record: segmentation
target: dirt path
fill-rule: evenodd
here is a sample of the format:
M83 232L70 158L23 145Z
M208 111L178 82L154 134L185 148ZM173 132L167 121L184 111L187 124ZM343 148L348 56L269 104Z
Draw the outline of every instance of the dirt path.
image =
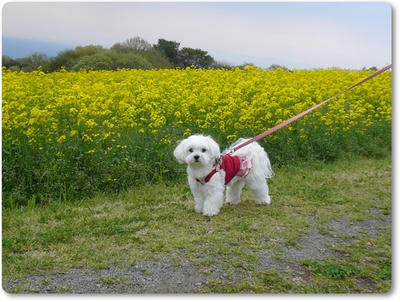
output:
M88 268L75 268L63 274L32 276L23 279L3 281L3 288L8 292L24 293L28 292L47 293L195 293L210 290L210 281L215 280L225 281L228 277L228 272L219 264L209 264L208 272L185 259L180 259L179 264L166 255L158 261L145 261L129 268L123 265L119 266L112 266L107 269L95 270ZM272 269L282 275L285 280L299 284L310 282L311 274L303 265L298 265L299 261L310 259L317 261L323 261L328 258L341 259L342 255L337 248L348 246L360 237L374 238L384 228L391 227L392 220L390 215L384 215L377 209L368 210L376 219L350 222L341 218L329 222L322 225L324 232L318 231L317 226L308 228L305 233L296 243L294 247L285 247L281 242L283 254L281 259L276 259L270 250L266 249L258 253L258 261L253 263L254 271L259 272ZM373 291L375 285L373 282L360 280L358 286L362 292ZM241 272L236 270L234 278L240 279L246 272L243 268ZM268 244L268 238L260 238L261 242Z

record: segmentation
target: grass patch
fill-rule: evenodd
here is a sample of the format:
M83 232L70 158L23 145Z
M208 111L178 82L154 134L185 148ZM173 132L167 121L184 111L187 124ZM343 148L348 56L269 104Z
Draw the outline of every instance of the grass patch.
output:
M123 277L119 278L115 278L107 276L101 276L99 279L100 282L106 285L114 285L123 284L127 284L130 282L125 278Z
M323 224L337 218L342 218L348 221L362 221L371 218L370 209L377 209L386 215L391 214L391 157L378 159L351 159L330 163L315 162L277 169L275 177L269 182L273 203L269 206L256 205L251 199L250 193L244 190L241 204L234 207L224 205L220 214L209 219L195 213L193 198L186 183L165 183L136 187L119 194L99 194L95 198L70 202L54 202L44 205L37 204L23 207L17 206L3 210L3 280L20 278L29 275L65 272L71 268L86 267L97 269L108 268L111 264L129 267L145 260L156 260L166 255L178 262L180 258L189 260L202 271L212 273L217 267L224 271L228 277L211 280L201 291L206 292L370 292L387 292L391 285L391 228L385 228L374 238L361 233L351 244L338 248L336 253L347 256L322 263L311 260L300 265L288 261L286 265L297 265L310 273L310 278L295 279L292 272L280 271L272 268L260 271L258 265L259 251L270 252L275 260L285 263L286 259L282 251L286 248L296 248L297 241L311 227L317 229L321 235L331 236ZM120 282L105 278L102 283ZM374 284L366 289L364 284Z
M335 280L343 280L349 277L359 274L361 271L353 266L349 265L342 265L334 263L320 263L316 261L312 260L306 260L301 264L306 267L313 273L316 275L321 275L329 278Z

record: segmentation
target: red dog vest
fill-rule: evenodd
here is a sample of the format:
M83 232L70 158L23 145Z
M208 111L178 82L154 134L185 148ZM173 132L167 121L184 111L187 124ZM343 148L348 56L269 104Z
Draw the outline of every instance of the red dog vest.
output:
M245 156L232 156L227 154L222 157L222 162L220 166L220 169L224 170L226 174L225 175L225 185L229 183L235 176L240 176L245 177L249 172L251 167L247 161ZM203 184L207 183L217 171L217 168L214 168L202 181L199 179L195 179L199 182Z

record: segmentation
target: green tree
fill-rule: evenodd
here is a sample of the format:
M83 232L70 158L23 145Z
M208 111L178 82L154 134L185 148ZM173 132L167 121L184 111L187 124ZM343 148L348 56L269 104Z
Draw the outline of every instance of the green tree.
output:
M152 51L153 49L152 45L146 41L142 38L137 36L137 37L130 38L121 43L117 43L113 45L110 49L118 53L124 53L142 51Z
M141 56L135 53L127 53L119 54L115 52L111 51L107 54L113 59L113 69L121 68L136 69L150 69L154 67L151 63Z
M153 48L150 43L149 43L142 38L138 36L135 37L131 38L130 38L125 41L122 45L137 51L149 51Z
M32 64L32 66L31 64L32 70L37 70L40 66L45 71L47 71L49 62L49 59L47 55L42 53L34 53L30 56Z
M17 60L15 60L12 58L8 56L4 55L2 57L2 66L6 67L7 68L13 67L16 66L19 68L19 64Z
M282 65L274 64L271 65L266 69L271 70L276 70L278 69L289 70L288 68Z
M67 70L71 70L78 62L82 57L95 55L106 51L102 46L93 45L85 46L79 46L72 50L66 50L59 53L56 57L52 59L49 65L49 70L52 71L58 70L64 66Z
M204 51L200 49L186 48L182 48L178 53L178 62L184 67L190 66L194 66L197 68L210 68L215 62L212 56L209 55L207 51Z
M29 72L32 71L37 70L40 66L45 71L47 71L49 62L49 58L45 54L39 53L33 53L32 55L25 57L21 58L13 59L10 57L6 56L2 56L3 61L2 65L13 70L21 70Z
M109 70L113 69L113 60L108 56L104 53L100 53L100 54L89 55L81 57L77 63L73 66L71 70L75 71L86 70Z
M131 48L127 46L122 44L123 43L115 43L110 49L110 50L115 52L116 53L120 54L121 53L127 53L132 52L132 50Z
M167 57L170 62L174 65L177 66L179 62L178 61L178 57L179 47L180 43L174 41L170 41L163 39L158 39L158 43L152 46L154 47L154 48Z

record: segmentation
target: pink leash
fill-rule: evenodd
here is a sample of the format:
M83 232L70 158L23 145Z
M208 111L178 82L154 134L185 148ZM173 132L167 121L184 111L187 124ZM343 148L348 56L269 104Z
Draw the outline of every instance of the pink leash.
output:
M392 64L390 64L367 77L362 80L343 90L339 92L333 96L314 106L301 113L300 113L293 117L279 124L243 143L231 149L228 153L232 153L245 146L266 136L284 127L298 119L304 116L325 104L334 99L338 96L354 88L375 77L384 72L392 67Z

